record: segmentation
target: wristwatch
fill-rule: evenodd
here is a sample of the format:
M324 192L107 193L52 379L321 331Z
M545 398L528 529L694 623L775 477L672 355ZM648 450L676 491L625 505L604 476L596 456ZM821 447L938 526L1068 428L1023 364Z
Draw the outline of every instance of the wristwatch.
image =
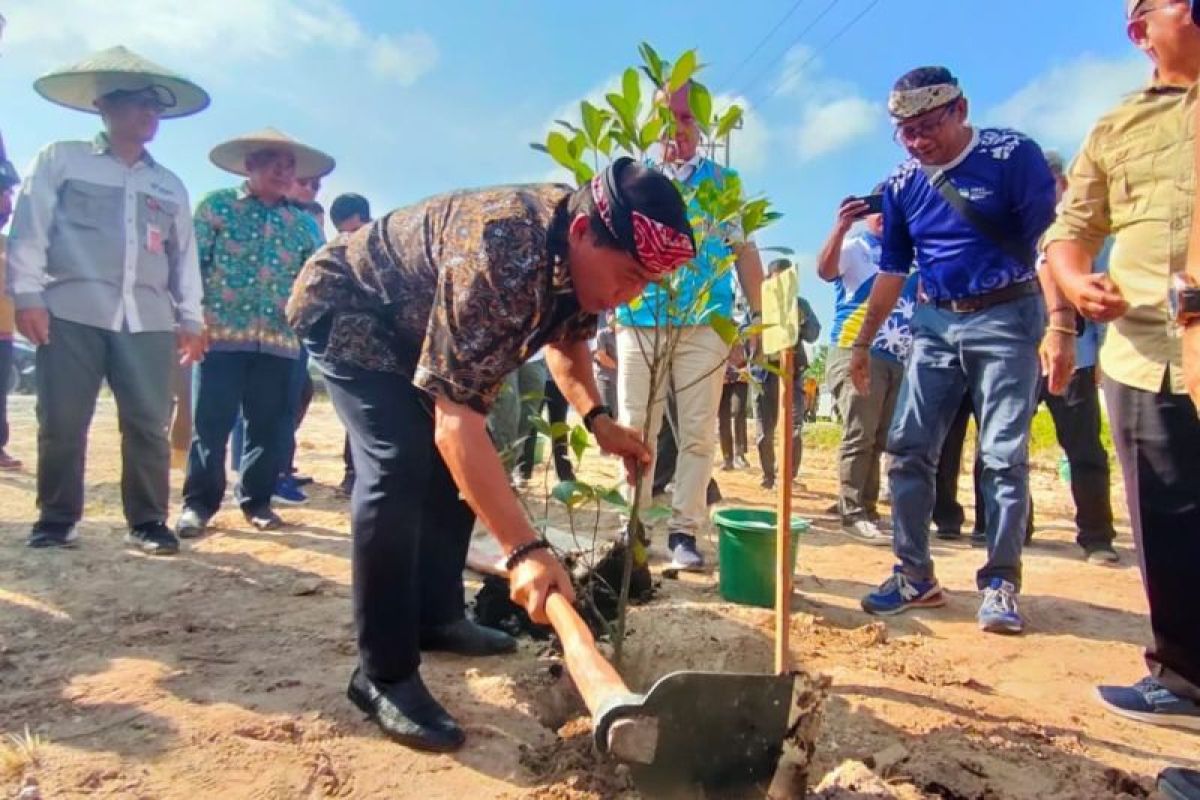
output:
M1182 274L1176 274L1173 279L1168 294L1168 301L1170 318L1181 327L1187 327L1200 321L1200 289L1189 276Z
M587 432L593 432L594 424L597 417L602 415L606 416L613 417L613 411L609 406L601 404L594 407L585 414L583 418L583 423Z

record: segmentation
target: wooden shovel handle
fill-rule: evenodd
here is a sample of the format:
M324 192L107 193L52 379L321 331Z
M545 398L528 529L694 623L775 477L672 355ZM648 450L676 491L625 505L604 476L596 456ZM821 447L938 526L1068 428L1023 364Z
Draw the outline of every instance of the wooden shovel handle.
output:
M554 591L546 601L546 612L554 629L562 642L567 669L579 690L590 713L595 714L609 698L617 695L628 694L629 690L615 669L598 650L590 629L563 595Z

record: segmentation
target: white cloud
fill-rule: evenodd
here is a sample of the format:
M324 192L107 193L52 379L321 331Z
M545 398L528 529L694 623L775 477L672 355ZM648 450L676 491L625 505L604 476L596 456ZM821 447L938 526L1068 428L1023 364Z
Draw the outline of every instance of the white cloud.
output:
M825 74L822 61L814 56L811 48L800 44L789 51L771 93L798 106L800 118L792 136L796 154L802 163L846 149L874 132L884 118L883 105L865 98L852 83Z
M874 132L883 118L883 107L856 95L820 104L809 105L805 108L796 138L797 153L802 162L807 162L843 149Z
M1143 54L1136 54L1125 59L1109 60L1087 55L1053 68L1033 80L1004 101L984 114L984 124L1011 127L1023 131L1043 144L1071 151L1078 147L1092 126L1103 113L1115 106L1122 95L1145 83L1151 69Z
M22 51L53 63L79 57L80 50L92 51L122 43L132 48L210 59L219 55L218 63L232 64L302 56L306 49L326 49L348 54L365 50L371 71L377 76L404 85L412 84L435 66L440 56L435 41L422 31L397 35L377 34L366 30L338 0L204 0L187 4L173 0L122 0L103 4L95 0L39 0L8 10L7 43L14 53Z

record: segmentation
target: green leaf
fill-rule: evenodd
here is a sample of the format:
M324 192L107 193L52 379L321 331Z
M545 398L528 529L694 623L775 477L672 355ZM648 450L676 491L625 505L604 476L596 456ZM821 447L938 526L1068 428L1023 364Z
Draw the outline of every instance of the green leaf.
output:
M617 488L611 488L597 493L598 499L604 502L623 510L628 510L629 504L621 493Z
M568 169L573 169L577 160L571 153L571 146L566 136L558 132L552 132L547 136L546 145L546 150L557 163Z
M587 141L593 145L598 144L605 121L605 113L601 110L586 100L581 103L581 117L583 124L583 129L586 134Z
M564 481L556 485L551 492L553 498L569 508L573 509L590 499L594 498L594 491L589 485L576 481Z
M641 149L645 150L658 141L662 133L663 127L661 120L656 117L651 117L642 127L638 136L638 144Z
M545 145L536 142L530 144L531 149L540 152L548 154L549 151Z
M695 49L687 51L681 55L674 65L668 86L670 92L676 92L689 81L698 69L698 63Z
M599 152L606 156L610 156L615 140L612 134L606 131L604 135L601 137L596 146Z
M708 322L711 328L719 335L726 345L731 345L738 340L739 333L736 324L728 317L715 313L710 315Z
M706 135L710 130L712 125L713 105L711 95L707 87L697 82L693 82L689 94L689 105L699 127Z
M647 73L656 87L661 87L664 82L664 62L650 44L643 42L639 47L639 52L646 66Z
M639 107L641 102L641 89L639 77L636 69L630 68L625 70L622 80L623 95L627 104L635 113Z
M573 174L576 181L577 185L582 186L586 185L594 176L594 170L588 165L580 161L575 163L572 168Z
M621 125L631 140L635 139L637 132L637 127L634 108L627 103L624 96L616 93L608 93L605 98L616 113Z
M713 138L719 139L725 138L739 123L743 117L743 112L740 106L735 105L727 109L718 122L717 128Z
M646 524L651 525L667 520L671 517L672 511L670 507L659 504L640 512L639 516L642 522Z
M571 430L569 425L564 422L556 422L549 425L551 439L557 440L566 440L570 435Z
M589 434L585 427L581 425L577 425L571 430L570 437L570 446L575 456L577 461L581 459L590 445L590 439Z
M533 429L539 433L548 437L551 437L551 431L550 424L542 417L539 415L531 417L529 421Z
M588 146L588 141L587 134L583 131L579 131L570 141L570 152L573 158L579 160L586 151Z

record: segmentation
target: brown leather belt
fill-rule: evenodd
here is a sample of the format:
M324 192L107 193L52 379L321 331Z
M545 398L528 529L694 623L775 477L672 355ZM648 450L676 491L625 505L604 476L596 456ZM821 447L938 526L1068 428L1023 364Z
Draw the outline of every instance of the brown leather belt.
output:
M984 294L959 299L934 301L935 307L958 313L972 313L984 310L993 306L1041 293L1041 288L1037 278Z

